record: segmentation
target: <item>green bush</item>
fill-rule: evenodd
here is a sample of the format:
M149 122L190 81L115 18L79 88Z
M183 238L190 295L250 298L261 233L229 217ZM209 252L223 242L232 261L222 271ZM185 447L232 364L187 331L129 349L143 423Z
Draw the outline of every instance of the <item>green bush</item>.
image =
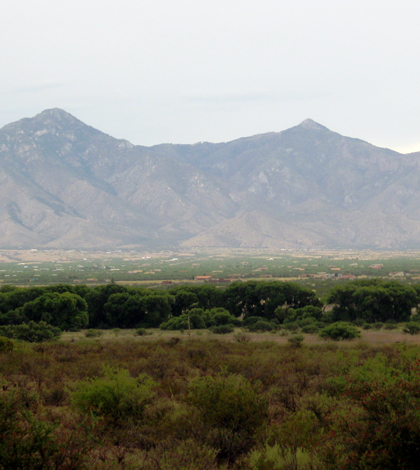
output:
M193 381L189 386L188 401L198 410L201 426L197 427L197 434L205 443L218 450L218 459L233 462L240 456L248 452L255 444L258 433L262 428L267 417L268 405L266 400L262 398L257 386L252 385L242 376L230 375L226 377L219 375L214 377L210 376L200 378Z
M251 340L250 336L245 333L241 332L234 334L234 339L239 343L245 343L250 341Z
M143 336L148 335L148 331L144 328L138 328L135 333L135 335L139 336Z
M9 338L30 342L40 342L58 339L61 334L61 330L42 321L38 323L31 321L30 322L18 325L9 325L0 327L0 334Z
M315 324L311 324L309 325L303 326L301 330L303 332L301 333L312 334L317 333L319 330L318 326Z
M216 334L228 334L233 332L234 330L234 329L233 325L232 325L226 324L228 325L223 325L215 326L211 328L211 331Z
M218 326L222 325L231 324L237 326L241 325L241 321L236 318L235 316L231 315L229 311L223 308L214 308L208 311L207 311L212 319L212 325Z
M57 423L52 424L41 421L35 417L18 395L0 396L0 470L49 470L62 469L75 470L86 468L84 462L90 446L89 439L79 433L80 429L75 432L68 433L64 430L59 431Z
M361 469L368 470L381 469L395 469L418 470L420 460L420 422L419 418L420 404L418 391L420 387L420 365L417 359L406 360L402 357L387 357L380 353L361 364L355 364L343 371L341 377L336 377L331 383L335 383L337 396L346 397L331 408L327 414L330 429L327 439L332 439L335 443L320 454L324 460L322 468L327 470L338 469L346 470Z
M405 324L403 331L405 333L413 335L416 334L420 333L420 323L416 322L409 322Z
M192 309L189 313L185 313L177 317L173 317L167 321L160 324L160 329L165 330L187 330L188 328L193 329L206 329L205 315L204 309Z
M103 335L102 331L93 329L90 329L85 332L85 336L89 338L101 337Z
M266 320L260 320L248 326L248 330L253 332L260 331L271 331L275 329L275 325L274 325L270 322Z
M317 320L313 317L305 317L297 320L297 324L301 327L312 325L316 324Z
M8 338L1 336L0 337L0 354L2 353L11 352L14 348L14 343Z
M248 326L254 324L259 321L266 321L266 319L262 317L258 316L250 316L244 318L243 323L244 326Z
M299 325L298 323L294 321L295 322L287 322L283 324L283 328L289 331L297 331L299 329Z
M345 322L336 322L321 330L319 336L325 339L341 340L348 339L353 339L359 337L360 335L356 327L349 323Z
M301 347L302 342L304 341L304 337L301 335L295 335L289 338L288 337L288 341L291 346L296 348Z
M157 385L151 378L144 374L136 378L131 377L128 370L108 367L104 367L104 377L97 377L90 380L82 381L78 383L72 395L72 405L83 413L92 413L97 416L102 416L111 422L116 423L126 420L137 420L141 419L145 408L151 401L155 395L155 389Z

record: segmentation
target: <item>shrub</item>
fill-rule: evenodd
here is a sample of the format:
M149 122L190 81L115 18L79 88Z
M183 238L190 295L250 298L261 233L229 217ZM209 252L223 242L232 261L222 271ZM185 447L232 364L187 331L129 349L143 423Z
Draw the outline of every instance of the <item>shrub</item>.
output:
M135 333L135 335L140 336L148 335L149 334L147 330L144 328L138 328Z
M299 328L299 326L297 322L292 322L288 323L284 323L283 325L283 328L288 330L291 331L297 331Z
M305 317L297 320L297 324L301 327L302 327L315 324L317 320L313 317Z
M0 334L10 338L30 342L40 342L57 339L61 334L61 330L42 321L38 323L31 321L29 323L25 323L18 325L9 325L0 327Z
M295 335L289 338L288 337L288 341L291 346L296 348L301 347L302 342L304 341L304 337L301 335Z
M302 333L311 334L317 333L319 330L318 326L314 324L310 324L312 325L307 325L301 328Z
M165 322L160 325L160 329L165 330L187 330L188 328L193 329L202 329L206 328L206 324L203 317L204 313L203 309L193 309L188 313L184 313L178 317L174 317Z
M8 338L0 336L0 354L2 353L11 352L14 348L14 343Z
M392 322L387 322L386 324L385 322L384 329L388 330L392 330L396 329L398 325L396 324L398 323Z
M250 316L244 318L243 323L244 326L248 326L256 323L257 322L262 320L262 321L266 320L265 318L258 316Z
M233 462L241 455L245 454L254 446L258 433L263 426L267 417L268 404L261 396L257 387L252 385L242 376L230 375L226 377L219 375L214 377L210 376L200 378L193 381L189 387L188 400L198 411L201 425L197 430L198 437L202 439L204 443L218 450L218 459Z
M238 333L234 334L234 339L239 343L245 343L250 341L252 339L247 334L242 332L243 333Z
M225 325L229 324L237 326L241 323L237 318L229 313L230 312L225 309L221 308L216 308L209 311L209 312L212 317L214 324L217 326Z
M260 320L248 326L249 331L271 331L276 328L275 327L272 323L266 320Z
M76 470L85 468L84 461L89 450L90 444L88 439L80 434L80 429L69 433L64 430L59 431L57 423L51 424L40 421L34 416L24 403L21 403L18 397L11 395L7 397L2 396L0 400L0 469L5 470L46 470L61 469Z
M405 324L403 331L405 333L413 335L416 334L420 333L420 323L414 322L409 322Z
M91 329L90 329L85 332L85 336L89 338L101 337L103 334L103 332L99 330Z
M415 470L419 468L420 454L420 420L418 419L420 411L419 391L419 360L390 359L380 354L361 365L356 365L335 380L340 394L346 398L331 409L327 416L331 427L324 450L325 465L321 468L346 470L361 469L398 469Z
M78 383L75 390L72 395L72 405L84 413L92 413L97 416L102 416L112 422L116 423L126 420L137 420L141 418L145 408L151 401L155 394L154 390L157 385L151 378L144 374L136 378L130 376L128 370L108 367L104 367L104 377L99 377L84 381Z
M234 331L234 327L232 325L228 324L227 325L223 325L215 326L211 328L211 331L216 334L228 334L233 332Z
M379 322L376 322L372 324L372 327L375 329L379 330L383 327L383 323Z
M348 323L344 322L336 322L321 330L319 336L325 339L341 340L346 339L351 339L359 337L360 335L356 327Z

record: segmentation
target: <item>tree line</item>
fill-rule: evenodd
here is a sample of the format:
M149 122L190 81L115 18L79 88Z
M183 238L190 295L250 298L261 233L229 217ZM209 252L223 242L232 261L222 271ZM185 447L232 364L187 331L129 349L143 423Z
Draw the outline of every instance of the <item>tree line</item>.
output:
M166 329L206 328L229 324L255 326L297 324L301 327L313 323L328 324L340 321L366 323L385 322L404 322L414 318L412 310L420 304L420 285L405 285L399 282L374 279L353 281L333 288L323 303L314 291L294 283L275 281L253 281L233 283L226 288L219 288L213 285L177 285L168 289L158 288L132 287L114 284L101 285L92 288L85 285L58 285L41 287L21 288L7 285L0 287L0 334L4 335L20 325L26 325L30 322L47 324L60 330L74 331L86 328L102 329L113 328L148 328L159 327Z

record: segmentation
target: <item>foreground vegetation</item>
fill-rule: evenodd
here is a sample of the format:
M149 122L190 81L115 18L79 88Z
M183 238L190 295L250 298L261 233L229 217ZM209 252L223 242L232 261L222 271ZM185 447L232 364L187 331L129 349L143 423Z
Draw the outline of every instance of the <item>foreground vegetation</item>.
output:
M208 336L195 340L175 338L139 340L92 340L35 344L13 341L0 352L0 469L6 469L201 469L233 468L238 469L416 469L420 458L420 347L396 344L373 348L364 342L341 343L329 342L316 346L279 345L273 342L227 341Z
M398 339L381 346L358 338L387 331L390 339L403 334L411 338L420 332L417 309L420 302L420 286L373 278L337 285L322 299L312 290L293 283L273 281L231 283L226 289L210 285L180 285L164 288L127 287L113 283L94 287L65 285L25 288L3 285L0 289L0 470L122 469L168 470L172 469L323 470L417 469L420 456L420 347ZM317 345L308 340L316 337Z

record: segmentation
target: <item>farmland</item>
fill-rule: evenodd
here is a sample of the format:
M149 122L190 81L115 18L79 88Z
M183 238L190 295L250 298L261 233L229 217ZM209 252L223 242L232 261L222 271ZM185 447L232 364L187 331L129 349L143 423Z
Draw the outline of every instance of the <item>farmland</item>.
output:
M211 276L209 282L220 285L225 285L234 280L267 279L277 279L297 282L313 289L322 297L335 285L346 282L350 278L368 278L375 277L400 280L405 283L416 283L420 278L420 252L411 252L297 251L270 252L266 250L230 250L183 252L164 251L160 252L138 252L127 250L105 252L42 250L2 250L0 254L0 284L31 286L65 283L95 285L113 282L131 285L161 285L165 280L169 283L193 283L196 276Z

